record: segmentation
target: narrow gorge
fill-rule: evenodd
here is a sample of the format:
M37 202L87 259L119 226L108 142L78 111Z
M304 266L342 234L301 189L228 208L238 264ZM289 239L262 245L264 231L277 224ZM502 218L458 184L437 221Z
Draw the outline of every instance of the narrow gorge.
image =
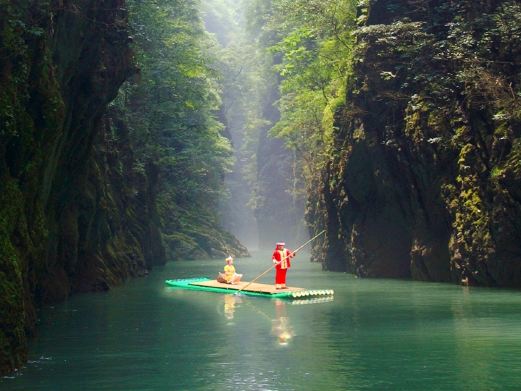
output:
M520 1L508 0L49 0L0 1L0 374L10 374L27 364L29 343L38 339L40 314L52 305L65 302L78 293L105 292L135 277L151 277L151 271L171 267L189 273L203 264L211 279L226 257L253 260L244 267L251 275L272 265L273 244L284 241L293 249L325 230L313 243L306 273L334 283L346 294L352 286L377 292L381 283L400 295L398 281L375 280L363 285L357 277L402 279L422 298L428 295L412 280L450 283L450 289L462 286L521 289L521 6ZM337 301L326 329L333 330L361 308L348 297ZM225 299L217 305L232 330L233 310L243 302ZM160 313L166 293L155 302L150 294L150 307ZM278 301L274 306L279 325L286 309ZM178 327L153 327L153 335ZM196 303L205 309L211 301Z

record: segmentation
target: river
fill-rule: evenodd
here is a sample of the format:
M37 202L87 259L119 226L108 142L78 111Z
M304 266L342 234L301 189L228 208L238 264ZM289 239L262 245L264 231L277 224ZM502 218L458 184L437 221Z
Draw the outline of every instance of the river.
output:
M43 309L39 314L38 338L31 343L29 363L14 375L0 379L0 390L369 390L521 390L521 292L515 291L463 287L445 284L376 279L358 279L349 274L324 272L304 256L296 257L288 276L288 285L312 289L327 288L335 290L334 300L317 301L283 301L264 298L180 290L163 286L164 279L214 275L224 266L224 262L214 260L173 262L153 270L148 277L133 280L109 292L78 295L61 304ZM236 260L236 268L249 280L270 266L270 251L265 251L251 258ZM259 282L271 283L274 274L270 273Z

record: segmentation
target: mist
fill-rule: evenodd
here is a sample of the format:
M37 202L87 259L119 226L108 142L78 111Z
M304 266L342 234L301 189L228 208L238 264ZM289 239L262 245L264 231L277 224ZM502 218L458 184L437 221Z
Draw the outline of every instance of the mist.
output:
M224 134L232 142L234 159L232 170L224 177L228 198L222 200L219 208L220 224L252 251L273 246L275 242L284 241L291 245L308 237L303 217L305 202L303 181L298 178L297 161L293 152L286 148L283 141L270 136L269 131L280 118L277 106L279 95L279 80L273 68L273 58L262 45L260 33L251 26L255 24L249 11L250 1L211 0L203 2L201 10L206 30L213 36L214 46L210 48L220 80L222 104L218 119L225 125Z

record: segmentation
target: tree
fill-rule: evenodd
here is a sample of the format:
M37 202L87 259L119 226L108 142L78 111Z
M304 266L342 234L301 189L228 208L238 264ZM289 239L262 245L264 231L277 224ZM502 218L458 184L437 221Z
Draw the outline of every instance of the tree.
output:
M217 229L218 225L216 211L219 200L223 195L223 176L232 166L230 141L222 135L223 125L218 119L220 100L216 72L213 68L209 48L211 42L202 25L197 1L158 0L146 1L131 0L129 4L130 19L134 32L134 48L139 72L135 79L124 86L117 103L130 127L131 136L139 157L138 171L150 166L157 166L159 173L158 206L164 238L172 256L194 256L197 247L205 247L205 252L211 255L209 230Z

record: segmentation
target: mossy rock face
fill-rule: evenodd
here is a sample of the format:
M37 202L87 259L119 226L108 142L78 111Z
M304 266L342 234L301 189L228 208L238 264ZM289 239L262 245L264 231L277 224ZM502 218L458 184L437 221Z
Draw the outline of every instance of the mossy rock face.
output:
M41 2L37 4L0 0L0 132L0 256L2 264L0 278L2 325L0 329L0 374L11 370L26 360L27 336L34 334L35 306L65 298L77 289L75 283L83 266L89 262L90 256L82 247L82 223L101 228L101 221L115 221L125 233L125 240L117 235L118 225L113 225L95 240L90 242L109 266L102 272L108 275L119 268L133 270L108 279L112 284L144 267L140 252L120 216L125 207L103 209L104 199L112 206L123 197L114 191L82 193L89 178L96 177L98 182L93 187L112 181L109 169L90 174L93 161L107 162L103 154L94 154L93 144L103 127L101 120L106 108L131 70L131 54L128 44L128 33L125 28L126 16L120 1L77 1L74 5L61 2ZM111 256L121 257L141 266L124 266L106 260ZM119 247L123 252L107 250ZM104 29L95 28L101 24L108 27ZM83 213L90 208L91 216Z
M513 37L521 30L521 18L508 16L521 13L521 6L515 1L464 1L434 6L422 2L392 1L369 1L364 10L366 25L359 30L354 72L345 108L338 110L336 120L337 130L330 163L309 196L307 217L314 230L328 229L327 239L314 249L314 257L330 269L351 271L363 276L410 277L421 280L450 281L479 285L521 287L521 233L519 226L521 207L519 150L521 131L521 104L516 96L521 84L521 49ZM478 58L470 63L467 58Z
M232 235L228 233L218 226L210 216L200 215L195 211L190 211L186 210L178 213L184 213L183 224L174 228L163 227L163 239L166 249L166 256L168 260L191 259L226 258L227 256L240 257L246 257L250 256L248 250ZM173 219L167 219L173 221Z
M2 327L0 331L0 372L6 372L12 370L22 364L26 358L27 338L26 340L24 319L25 315L24 301L23 260L20 256L19 252L13 244L13 240L17 235L17 221L23 206L21 193L15 181L3 176L2 181L3 185L0 194L0 205L10 205L10 210L2 209L0 215L0 319L2 319Z
M196 258L247 255L247 250L232 236L223 231L214 220L194 211L193 215L200 218L194 223L177 226L163 225L158 212L158 169L153 162L144 163L136 158L123 114L109 105L116 96L121 85L135 70L132 56L124 0L81 0L73 2L16 2L0 0L0 144L0 311L2 322L0 329L0 374L18 367L26 358L27 336L34 333L36 307L64 299L77 292L107 290L131 277L145 275L152 266L164 263L167 255L163 235L171 255ZM181 217L186 221L192 220L189 212ZM177 216L166 216L174 222Z

